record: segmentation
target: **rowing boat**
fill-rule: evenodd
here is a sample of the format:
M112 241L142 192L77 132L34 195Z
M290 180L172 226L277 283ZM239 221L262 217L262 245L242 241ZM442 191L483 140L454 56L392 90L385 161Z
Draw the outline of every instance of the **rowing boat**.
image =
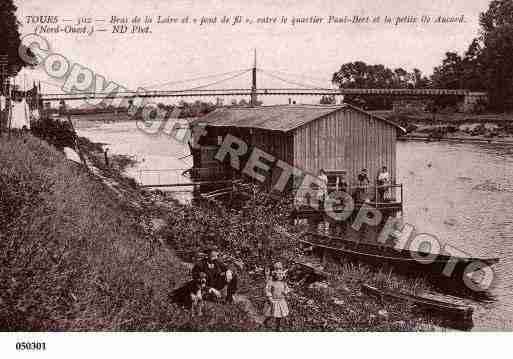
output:
M413 251L386 246L367 243L361 243L336 237L310 232L305 232L303 236L297 239L300 244L304 247L308 247L314 252L323 256L328 255L361 261L366 263L382 265L387 264L399 269L413 270L422 272L424 271L452 278L462 279L463 275L494 264L499 262L499 258L490 258L460 257L444 255L435 255L430 253Z
M472 317L473 311L473 307L433 299L415 295L408 294L401 292L383 289L379 289L369 285L365 284L362 287L362 293L377 297L382 301L386 299L390 300L410 303L412 305L418 310L426 312L435 317L439 317L449 326L461 329L468 329L473 326Z

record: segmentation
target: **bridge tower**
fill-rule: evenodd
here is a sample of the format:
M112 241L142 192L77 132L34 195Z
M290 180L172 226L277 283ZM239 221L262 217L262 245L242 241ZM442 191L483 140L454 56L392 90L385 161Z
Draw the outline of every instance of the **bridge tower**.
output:
M250 105L253 106L257 106L257 90L256 75L257 71L256 64L256 49L254 49L254 62L252 70L252 85L251 90Z

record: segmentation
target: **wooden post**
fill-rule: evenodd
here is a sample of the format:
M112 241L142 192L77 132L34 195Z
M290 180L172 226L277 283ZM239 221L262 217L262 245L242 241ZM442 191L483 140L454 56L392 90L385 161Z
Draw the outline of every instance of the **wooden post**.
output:
M108 153L108 149L107 147L104 151L105 166L106 165L107 167L111 167L109 165Z
M71 120L71 115L69 114L67 114L67 120L70 125L72 132L73 139L74 143L75 150L76 150L84 166L88 169L87 163L85 157L81 151L80 148L77 138L76 132L74 128L73 124Z

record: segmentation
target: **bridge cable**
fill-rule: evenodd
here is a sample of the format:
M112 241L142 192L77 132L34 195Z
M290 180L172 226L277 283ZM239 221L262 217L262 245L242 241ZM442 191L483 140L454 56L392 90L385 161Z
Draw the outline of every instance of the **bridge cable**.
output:
M314 85L296 82L287 80L279 76L275 75L272 74L266 71L260 70L260 72L270 77L272 77L288 84L291 84L295 86L305 87L306 88L320 90L328 90L328 88L322 88L318 86Z
M239 71L238 73L230 77L220 80L209 83L202 85L190 88L175 90L170 90L168 91L177 92L184 92L196 90L200 89L214 85L225 82L238 77L242 76L251 71L251 69L247 69L245 70ZM133 91L126 91L124 92L118 92L118 94L129 94L134 93L132 94L137 94L137 92ZM166 92L165 90L162 90L161 93ZM186 96L188 95L183 95ZM158 97L160 96L155 96Z
M177 81L171 81L163 83L145 86L141 86L142 88L153 89L162 87L168 85L184 83L204 79L222 76L241 72L242 71L248 71L252 69L243 69L241 70L232 71L218 74L209 75L198 77Z
M200 89L214 85L225 82L230 80L241 76L251 71L251 69L247 69L247 70L240 71L239 73L235 75L225 79L220 80L210 83L203 85L198 86L186 89L178 90L175 91L180 92L185 91L183 92L190 91Z
M299 78L310 80L317 81L321 83L326 83L327 81L325 78L323 79L319 77L314 77L307 75L303 75L287 72L275 70L265 69L261 69L264 71L274 74ZM331 81L328 80L328 81L331 85Z

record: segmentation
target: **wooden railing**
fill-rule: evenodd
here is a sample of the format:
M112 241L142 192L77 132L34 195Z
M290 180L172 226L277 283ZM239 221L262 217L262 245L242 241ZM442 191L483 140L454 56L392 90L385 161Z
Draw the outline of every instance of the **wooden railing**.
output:
M296 187L294 190L295 206L303 206L318 207L319 200L324 201L329 197L335 200L335 204L338 202L342 203L343 199L338 200L334 194L338 191L347 193L353 200L356 205L360 205L364 203L373 206L377 208L392 205L390 204L402 205L403 201L403 184L391 184L387 185L352 186L350 186L344 189L340 189L335 186L328 186L326 190L304 187Z
M239 178L237 178L222 168L216 167L206 167L208 168L168 169L153 169L139 170L137 178L142 187L188 187L200 184L215 183L230 183Z

